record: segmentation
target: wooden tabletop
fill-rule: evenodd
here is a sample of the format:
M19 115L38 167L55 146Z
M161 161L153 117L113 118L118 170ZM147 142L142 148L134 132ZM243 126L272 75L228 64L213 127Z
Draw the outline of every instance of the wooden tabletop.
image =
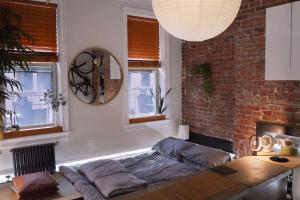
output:
M271 160L270 161L270 156L251 156L252 158L257 159L263 161L265 161L274 165L277 165L289 168L290 169L294 169L300 167L300 156L279 156L282 158L287 158L289 161L285 163L275 162Z
M81 196L74 188L70 182L60 174L59 173L55 173L54 176L55 180L59 183L59 187L58 185L59 190L55 193L52 195L48 196L44 198L39 198L39 200L71 200L80 198ZM12 189L12 182L9 183L1 184L0 185L0 199L10 200L17 200L17 197L15 193Z
M230 167L236 170L238 170L238 172L225 176L233 180L241 183L250 187L253 187L259 184L269 180L282 174L284 174L290 171L290 168L284 167L286 166L275 165L265 161L253 158L254 157L245 157L226 163L225 166Z
M129 199L140 200L152 200L156 199L163 200L183 200L187 199L192 200L216 200L227 199L236 196L238 200L242 194L246 195L248 191L248 187L235 181L213 172L209 171L204 171L185 178L179 181L176 181L169 185L160 189L145 193Z

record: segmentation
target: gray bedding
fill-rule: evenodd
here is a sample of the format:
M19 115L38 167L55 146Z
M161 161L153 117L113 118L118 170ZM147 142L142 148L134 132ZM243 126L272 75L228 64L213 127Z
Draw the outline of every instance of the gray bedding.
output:
M136 177L128 172L118 161L114 160L100 160L88 163L87 163L80 166L80 170L87 178L90 182L94 183L96 187L97 187L104 197L108 198L127 193L135 191L141 189L147 185L147 182Z
M184 176L194 173L198 170L191 166L181 162L176 161L158 153L159 152L153 152L155 153L146 154L131 158L120 160L120 163L131 173L137 177L143 180L147 181L148 184L160 183L164 181L168 181Z
M61 166L60 165L59 170L73 185L78 192L83 196L84 200L105 200L105 199L100 193L93 183L92 183L74 167L68 166Z
M207 169L215 167L223 164L226 162L231 160L231 158L230 154L224 151L218 149L214 149L203 145L195 145L182 151L181 154L183 162L193 166L194 167L198 169L203 169L203 168Z
M147 182L149 186L171 180L188 175L194 173L198 171L198 169L184 163L173 160L158 153L154 152L155 153L144 154L136 157L119 160L119 161L125 168L128 172L132 174L138 178ZM98 200L106 199L104 194L102 194L95 184L87 179L83 173L76 167L71 167L61 166L58 170L66 176L74 186L76 190L82 194L85 200ZM98 186L101 185L99 181Z
M100 160L95 163L82 165L79 170L74 167L61 167L60 171L73 183L76 190L82 194L85 200L105 199L104 196L108 197L113 196L118 194L122 194L122 190L125 182L129 187L123 192L128 192L133 188L132 192L135 190L136 182L138 187L144 183L145 183L149 186L168 181L192 174L198 171L207 169L211 163L216 164L222 164L227 161L228 156L227 153L216 151L214 149L194 147L195 146L183 140L179 141L172 138L166 138L155 145L165 152L153 152L130 158L123 159L116 161L111 161L104 163ZM121 184L118 184L118 179L120 179L118 175L123 173L126 174L122 179ZM128 173L132 175L132 178L127 177ZM178 158L183 159L183 162L179 161ZM164 155L168 153L169 151L170 155ZM213 159L217 159L216 163ZM127 180L135 180L132 182ZM173 150L167 148L174 148ZM187 160L190 162L185 162Z

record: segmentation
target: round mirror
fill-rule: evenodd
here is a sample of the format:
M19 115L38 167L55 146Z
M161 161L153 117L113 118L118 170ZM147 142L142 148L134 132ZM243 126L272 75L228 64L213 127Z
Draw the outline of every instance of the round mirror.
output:
M123 76L120 65L117 59L109 52L105 50L98 48L91 48L86 50L79 53L74 59L71 64L69 68L69 84L71 89L75 95L82 101L86 103L91 104L97 105L106 103L112 100L118 93L122 85L123 80Z

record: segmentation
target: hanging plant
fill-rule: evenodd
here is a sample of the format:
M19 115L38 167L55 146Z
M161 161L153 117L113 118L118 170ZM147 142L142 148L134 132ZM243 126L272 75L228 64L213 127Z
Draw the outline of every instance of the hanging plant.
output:
M6 110L5 105L5 101L12 98L13 96L18 95L15 91L22 90L22 86L20 82L14 79L9 78L5 73L13 73L15 78L16 69L21 69L27 72L28 68L28 58L32 52L31 49L23 46L22 41L28 41L33 43L32 37L23 31L21 27L21 17L16 13L9 9L4 7L0 7L0 129L3 130L4 126L4 117L13 111Z
M202 88L205 93L205 94L210 96L214 90L214 88L212 78L212 73L210 65L211 64L205 63L201 64L199 64L195 65L192 71L193 74L197 75L201 75L203 80L202 84Z

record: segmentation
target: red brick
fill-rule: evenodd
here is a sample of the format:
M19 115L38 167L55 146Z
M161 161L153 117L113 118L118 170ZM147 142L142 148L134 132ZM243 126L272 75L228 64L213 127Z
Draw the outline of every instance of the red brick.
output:
M264 75L265 71L264 67L265 43L265 9L270 7L290 2L292 0L243 0L240 11L234 23L223 33L217 37L204 42L184 42L182 46L182 63L183 67L182 72L182 99L183 119L187 120L191 125L191 131L229 140L234 141L234 149L240 152L244 150L243 142L247 141L250 136L255 134L256 122L260 120L275 122L292 123L290 122L300 123L300 82L292 81L264 81ZM201 76L197 77L191 74L192 69L195 64L203 63L205 62L210 63L213 71L213 78L215 89L211 98L207 98L201 88Z

